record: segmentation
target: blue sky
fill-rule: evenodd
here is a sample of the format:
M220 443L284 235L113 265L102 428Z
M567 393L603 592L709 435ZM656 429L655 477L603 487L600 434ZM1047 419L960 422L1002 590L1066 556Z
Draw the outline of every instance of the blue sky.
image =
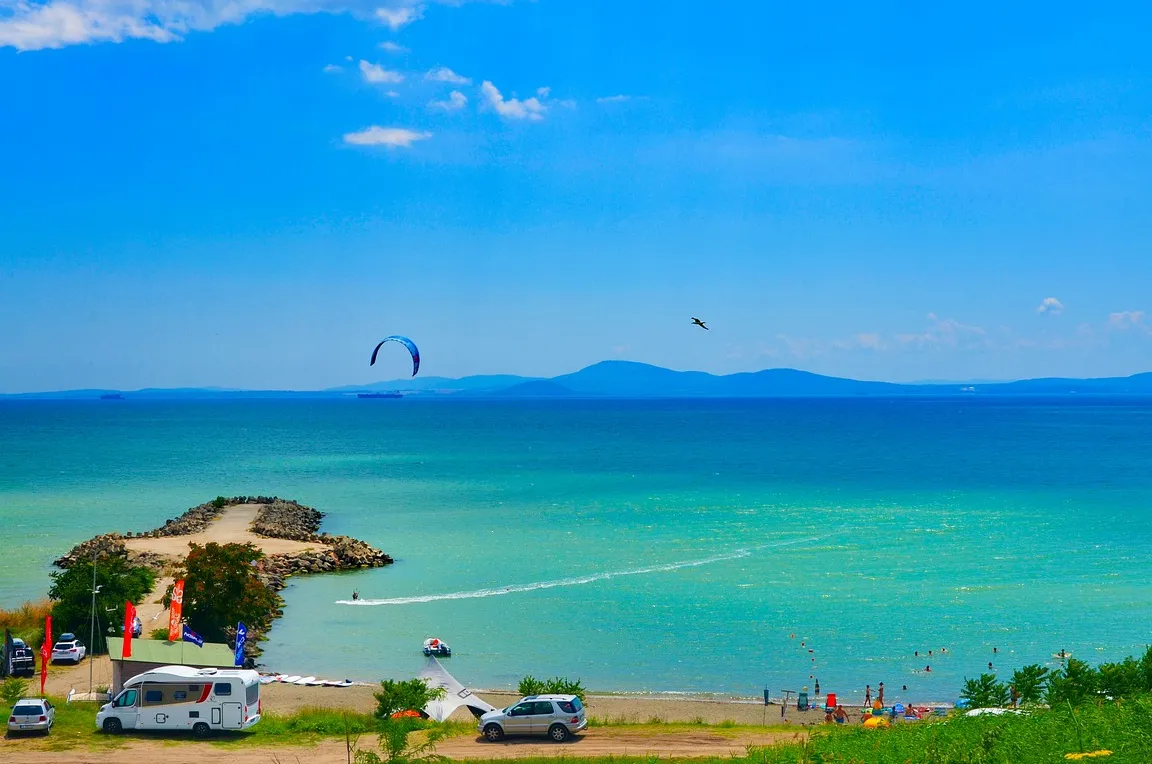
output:
M0 391L190 385L313 388L401 375L404 368L367 369L371 347L383 334L406 333L421 343L426 374L516 373L551 376L609 357L721 372L786 366L848 376L898 380L1121 375L1152 369L1152 11L1147 4L973 3L935 10L904 3L632 2L591 0L367 4L326 0L134 0L0 1ZM688 325L693 314L709 321L709 334Z

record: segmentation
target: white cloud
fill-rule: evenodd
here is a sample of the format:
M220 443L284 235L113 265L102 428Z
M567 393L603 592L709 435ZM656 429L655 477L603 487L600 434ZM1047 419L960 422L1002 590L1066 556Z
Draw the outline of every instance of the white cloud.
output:
M340 65L329 64L323 67L322 71L326 73L339 73L343 71L343 69Z
M884 344L878 333L862 333L856 335L853 339L858 347L863 349L880 350L884 349Z
M498 89L491 82L486 80L481 84L481 91L489 105L500 115L509 119L541 121L548 108L535 97L522 100L514 98L505 99Z
M376 17L394 31L423 17L423 5L410 5L392 8L377 8Z
M545 86L537 89L536 93L539 98L546 99L550 94L552 88Z
M441 109L445 111L456 111L465 107L468 101L467 97L459 91L452 90L448 99L440 101L434 100L428 103L430 108Z
M1144 327L1145 311L1123 311L1109 314L1108 322L1110 327L1123 331L1136 327Z
M401 73L384 69L378 64L372 64L365 60L359 61L359 68L362 74L364 81L373 84L393 84L403 82L404 77Z
M380 42L377 47L380 49L393 54L401 54L409 52L408 48L392 41Z
M449 68L441 66L428 72L424 78L428 80L459 85L471 85L472 79L459 75Z
M392 98L398 98L401 94L397 91L393 90L389 90L384 93L385 96Z
M378 126L372 126L361 131L344 134L343 139L346 144L361 146L385 146L389 148L410 148L415 142L431 138L432 134L428 132L418 132L402 128L386 128Z
M1064 310L1064 306L1061 301L1054 297L1048 297L1043 299L1040 305L1035 309L1038 314L1058 315Z
M599 104L621 103L630 101L632 97L628 95L619 94L611 96L597 98L596 101Z
M349 13L361 18L374 17L394 31L423 17L424 5L403 0L388 7L374 9L368 0L0 0L0 48L11 47L21 50L37 50L96 43L117 43L132 39L141 39L164 43L179 41L189 33L210 31L222 26L240 24L259 13L280 16L322 13ZM449 5L458 5L469 0L434 0Z

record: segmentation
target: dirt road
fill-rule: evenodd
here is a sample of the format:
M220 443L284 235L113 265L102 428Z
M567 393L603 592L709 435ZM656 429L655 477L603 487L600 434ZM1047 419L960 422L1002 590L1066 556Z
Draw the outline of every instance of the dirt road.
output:
M748 746L786 742L804 734L800 729L795 733L745 733L734 730L731 736L707 730L674 731L654 733L647 729L632 731L621 728L592 730L560 745L537 739L519 739L491 745L480 738L463 737L441 742L436 751L455 760L510 759L534 757L621 756L697 757L742 755ZM162 761L166 764L202 764L206 762L227 762L233 764L343 764L348 760L343 741L327 741L316 746L250 747L229 746L180 738L156 740L132 740L125 738L123 747L94 751L76 749L61 751L33 750L44 745L46 741L24 739L0 741L0 762L26 764L106 764L110 761ZM361 740L367 746L371 740Z

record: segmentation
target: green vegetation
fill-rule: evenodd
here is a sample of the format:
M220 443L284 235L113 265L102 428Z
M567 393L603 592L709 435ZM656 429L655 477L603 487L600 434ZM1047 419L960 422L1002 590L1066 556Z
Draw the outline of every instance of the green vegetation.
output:
M1016 689L1018 704L1023 706L1034 705L1040 703L1048 680L1049 670L1043 666L1032 664L1016 670L1011 677L1010 685Z
M250 640L255 641L251 632L264 632L269 628L281 603L280 598L257 579L256 565L264 556L253 544L225 544L209 543L204 546L192 544L184 566L183 614L192 629L209 641L223 642L229 639L238 622L243 621L250 631Z
M96 573L98 615L103 625L117 633L123 622L126 602L139 603L151 591L155 583L155 574L148 568L130 565L123 557L104 557L98 563ZM50 574L53 582L49 590L49 596L52 601L53 633L73 632L83 636L88 635L91 621L93 569L91 561L77 563L68 569ZM98 627L94 645L88 645L88 654L102 654L107 652L106 633Z
M1010 692L1008 686L997 681L995 674L985 673L976 679L966 679L960 694L960 698L966 701L973 708L1003 707L1009 703Z
M229 505L232 502L227 498L222 496L218 496L209 503L216 509L221 509Z
M406 680L382 680L381 691L373 694L377 702L375 717L380 720L391 720L393 714L409 711L421 711L431 702L442 698L446 691L441 687L432 688L421 678Z
M169 629L166 627L153 629L149 633L149 638L153 640L163 641L167 641L169 633Z
M1125 702L1093 702L1075 708L1065 705L1049 710L1034 710L1023 714L987 715L976 717L954 716L945 720L896 725L887 730L871 730L859 726L817 729L806 743L752 749L749 754L750 764L823 764L830 763L905 764L909 762L939 764L1048 764L1065 760L1065 755L1106 750L1113 752L1106 760L1111 764L1145 764L1152 760L1152 696L1145 695Z
M518 691L523 696L546 694L554 694L575 695L584 703L586 691L579 680L571 680L561 677L556 677L545 680L539 680L530 675L523 677L518 686Z
M22 638L35 652L43 642L45 619L52 611L52 603L46 599L38 602L25 602L19 607L12 610L0 609L0 638L2 638L4 629L10 630L13 637Z
M28 680L12 677L8 677L0 686L0 698L2 698L6 706L11 707L15 705L17 701L26 696L29 684Z

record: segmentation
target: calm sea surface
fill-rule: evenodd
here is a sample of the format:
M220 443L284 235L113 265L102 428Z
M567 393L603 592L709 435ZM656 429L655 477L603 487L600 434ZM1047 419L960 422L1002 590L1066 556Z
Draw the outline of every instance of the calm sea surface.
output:
M799 400L738 402L436 402L432 401L0 402L0 606L44 595L52 557L99 531L148 529L217 494L278 494L329 512L324 529L361 537L398 558L388 569L296 580L285 593L288 614L272 631L264 659L276 671L369 680L417 673L422 639L438 635L454 647L449 669L474 687L510 687L524 674L575 676L594 689L629 691L709 691L748 694L812 684L854 698L866 683L910 687L905 697L951 699L965 676L1041 661L1063 648L1093 662L1124 657L1152 640L1152 402L1124 400ZM355 588L372 605L341 605Z

